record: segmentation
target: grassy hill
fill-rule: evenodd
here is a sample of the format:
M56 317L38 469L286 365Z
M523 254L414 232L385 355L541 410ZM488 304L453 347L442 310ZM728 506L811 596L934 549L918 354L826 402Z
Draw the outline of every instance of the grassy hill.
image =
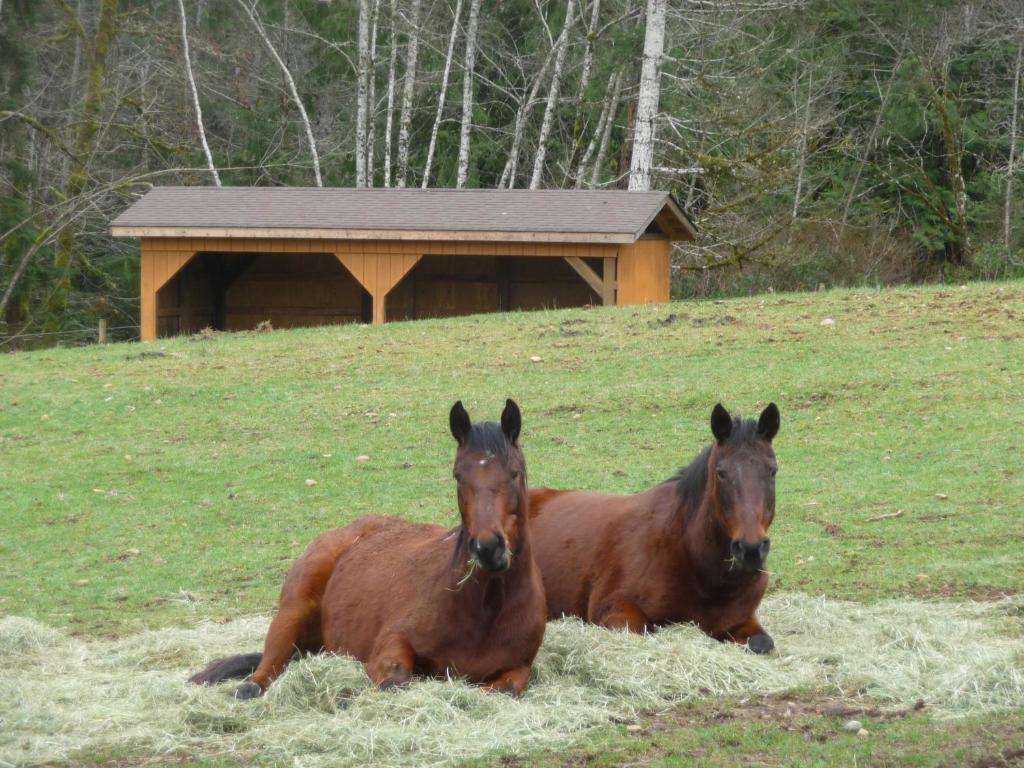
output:
M781 407L777 518L772 530L772 590L866 600L900 596L980 598L1019 593L1024 584L1022 435L1024 423L1024 282L876 291L840 291L649 307L575 310L266 333L201 336L152 343L56 350L0 356L0 614L31 617L88 638L269 611L288 565L318 532L372 512L454 524L457 519L446 412L460 398L475 419L495 419L507 395L520 402L530 484L632 492L662 481L710 440L709 415L714 402L750 416L771 400Z

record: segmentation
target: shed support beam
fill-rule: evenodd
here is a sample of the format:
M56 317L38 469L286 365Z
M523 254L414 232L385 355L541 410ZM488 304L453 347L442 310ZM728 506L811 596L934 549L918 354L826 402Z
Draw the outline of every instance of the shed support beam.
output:
M582 258L575 256L565 256L565 260L587 283L596 294L601 297L603 304L607 306L615 305L616 277L616 258L606 256L603 260L603 276L597 274Z
M143 239L140 248L140 341L151 341L157 339L157 293L164 286L193 258L195 252L190 249L179 249L180 244L173 240L169 242L158 241L160 250L156 249L156 244Z
M384 324L386 317L386 296L418 262L422 256L415 254L336 252L336 257L372 297L372 316L373 324Z

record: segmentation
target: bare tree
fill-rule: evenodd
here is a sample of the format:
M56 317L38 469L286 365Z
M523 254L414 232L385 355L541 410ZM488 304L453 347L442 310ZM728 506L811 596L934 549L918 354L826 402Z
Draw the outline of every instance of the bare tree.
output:
M538 140L538 146L534 161L533 172L530 184L530 189L538 189L542 180L548 136L551 130L557 105L560 86L569 45L569 35L573 20L575 0L567 0L565 18L562 30L555 47L557 51L547 102Z
M556 49L552 48L543 64L534 77L530 89L518 106L513 131L513 136L508 158L503 170L498 187L511 189L515 184L520 150L525 129L526 122L532 107L536 102L540 87L554 58Z
M470 148L470 135L473 113L473 89L475 66L476 43L481 0L471 0L466 38L466 46L464 64L463 97L463 109L460 130L460 140L458 160L457 183L457 188L464 188L468 175Z
M199 98L191 64L184 0L177 0L181 19L181 32L185 67L196 117L197 128L209 169L216 186L221 186L221 181L217 170L207 141Z
M384 168L384 187L390 187L392 183L392 147L394 112L397 52L398 48L397 31L398 14L397 9L397 0L391 0L390 5L391 33L391 46L389 60L387 101L386 106Z
M1024 53L1024 38L1020 38L1018 43L1014 76L1010 133L1010 145L1007 170L1006 187L1004 206L1004 244L1008 254L1010 253L1011 239L1011 221L1013 176L1015 169L1020 81L1022 65L1022 53Z
M576 168L574 185L577 190L583 186L586 176L586 170L599 143L603 140L606 128L614 119L614 112L617 105L619 85L621 78L621 69L610 74L598 122L593 131L587 147L579 161Z
M396 186L402 188L406 187L408 173L409 151L409 137L411 125L420 31L420 17L422 0L413 0L410 21L409 40L407 44L406 65L403 87L403 95L399 129L398 150L398 171L396 181Z
M605 164L610 144L611 133L615 120L615 115L617 114L623 76L621 68L615 75L615 82L607 105L608 115L603 130L597 155L594 162L590 177L590 187L597 186L600 181L601 170Z
M366 187L367 182L366 164L367 156L367 121L368 79L370 75L370 46L369 42L370 12L369 0L359 0L359 15L357 24L358 52L357 87L357 107L355 145L356 188Z
M107 56L113 45L118 32L117 18L119 9L119 0L102 0L95 35L86 47L89 66L85 92L78 117L69 175L63 192L65 200L73 200L84 192L88 183L88 162L93 150L99 128L98 118L104 97L107 72ZM61 229L56 243L55 268L58 276L47 304L46 330L56 330L59 324L58 317L65 308L71 285L71 272L75 256L75 235L73 227L69 225ZM84 39L84 27L78 17L65 2L62 7L71 30Z
M367 186L374 187L376 103L376 73L378 26L381 0L374 0L372 16L370 50L370 60L368 80L368 106L366 152L366 168Z
M311 153L316 184L319 188L323 186L321 175L319 157L312 131L311 124L304 106L298 94L294 80L287 66L270 40L256 12L255 5L251 5L244 0L237 0L250 19L271 55L281 70L286 80L292 98L300 113Z
M639 91L635 121L629 180L629 190L648 190L650 186L655 144L655 131L660 99L660 69L664 46L667 0L648 0L647 6L645 38Z
M434 122L431 133L422 181L422 188L426 189L429 185L432 164L447 91L453 55L454 47L460 20L463 0L457 0L452 27L449 38L442 80Z

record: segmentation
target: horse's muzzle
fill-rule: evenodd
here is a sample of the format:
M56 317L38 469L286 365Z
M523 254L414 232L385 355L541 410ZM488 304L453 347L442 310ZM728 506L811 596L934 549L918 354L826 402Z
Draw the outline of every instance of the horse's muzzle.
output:
M761 570L765 563L770 547L770 539L764 538L760 542L750 543L742 539L736 539L731 542L730 551L733 559L734 569L747 572L753 572Z
M488 539L471 539L470 544L470 551L477 563L484 569L491 572L500 572L506 570L510 564L510 559L505 540L502 535L498 534Z

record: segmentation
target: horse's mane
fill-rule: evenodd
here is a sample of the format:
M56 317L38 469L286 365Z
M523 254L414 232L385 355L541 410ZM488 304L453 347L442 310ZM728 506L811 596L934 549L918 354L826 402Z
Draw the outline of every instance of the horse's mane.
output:
M465 447L469 450L481 452L505 459L509 457L511 445L499 424L492 422L483 422L472 425Z
M695 510L702 500L707 484L709 455L714 444L706 446L687 466L682 468L666 482L674 482L676 493L685 503L690 510ZM752 442L756 439L758 421L751 419L734 418L731 436L726 440L725 445L738 445Z

